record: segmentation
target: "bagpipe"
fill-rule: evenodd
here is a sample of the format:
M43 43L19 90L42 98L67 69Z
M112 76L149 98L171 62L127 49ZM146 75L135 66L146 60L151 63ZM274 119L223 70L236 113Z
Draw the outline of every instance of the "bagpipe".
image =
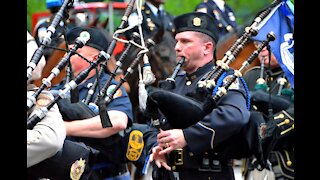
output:
M154 35L145 41L145 46L142 51L137 54L137 56L131 64L127 71L113 90L107 94L106 91L114 75L111 75L109 79L101 91L99 88L99 93L97 97L94 101L96 103L91 103L87 104L83 102L72 103L67 97L70 90L74 89L87 77L89 72L95 68L102 62L108 60L112 51L110 50L111 53L100 52L97 60L91 64L88 68L80 73L76 78L65 85L64 89L60 90L58 95L46 106L37 111L34 116L30 117L27 122L27 128L33 128L35 124L45 117L46 112L56 103L58 104L61 115L65 121L80 120L100 115L103 127L111 127L112 125L105 109L113 99L114 95L121 86L132 73L134 71L146 52L162 38L163 31L157 31ZM148 126L134 123L131 127L126 130L123 134L119 133L110 137L102 139L71 137L75 141L84 142L87 147L92 147L97 150L108 161L114 164L124 163L129 161L135 163L137 167L141 167L144 165L147 154L143 146L137 149L135 140L143 138L143 133ZM134 40L132 40L117 62L117 68L111 73L115 74L117 69L121 68L121 61L125 59L127 53L130 48L130 44L134 44ZM137 38L138 35L133 34L133 38ZM50 161L50 163L57 163L57 161ZM95 110L93 106L99 106ZM65 149L62 151L68 151L69 150ZM109 45L109 49L113 46ZM67 141L67 143L71 142L73 141ZM44 164L48 163L46 160Z
M32 74L32 71L35 69L41 58L44 54L44 49L50 44L52 39L51 39L53 35L56 31L56 29L58 25L64 18L68 18L68 9L70 9L73 5L74 0L65 0L59 9L59 10L55 15L49 27L47 28L46 33L39 47L40 48L37 48L32 57L27 67L27 81L31 78Z
M163 81L159 81L159 88L163 89L168 90L174 89L176 85L175 83L175 79L185 61L185 57L182 57L178 62L175 67L173 72L171 76L167 78Z
M214 109L221 98L228 93L228 89L233 82L238 78L242 76L241 72L247 68L250 64L258 55L261 50L271 41L275 39L274 33L270 32L267 36L267 38L247 59L242 65L239 70L234 70L234 74L227 81L224 86L216 87L216 92L213 92L213 83L212 79L208 79L207 84L204 84L204 81L200 81L194 92L183 95L176 94L170 91L162 89L155 90L149 94L147 101L147 109L146 113L150 118L154 125L160 127L163 121L160 121L161 114L165 117L166 123L166 127L182 129L186 128L195 124L201 120ZM253 151L256 151L254 146L260 146L258 132L258 124L255 119L255 114L251 114L249 122L240 133L219 144L216 149L222 156L230 158L238 158L249 157L252 153L256 153L258 157L261 153L261 148L259 148L257 153ZM220 62L217 67L207 74L211 76L211 72L216 71L216 73L212 73L212 75L220 74L220 71L224 71L228 69L227 65ZM215 75L213 79L220 77L216 76ZM229 57L233 57L232 52ZM262 123L263 119L260 120Z
M51 86L51 82L54 77L57 77L63 68L68 64L69 60L72 55L76 54L77 49L83 47L90 38L90 34L86 31L82 31L84 32L81 32L79 37L76 40L74 44L75 44L60 61L52 70L49 76L46 78L42 80L42 84L41 85L35 92L32 96L27 97L27 112L35 103L37 98L41 93L46 88Z
M29 169L30 173L38 177L46 177L52 179L68 179L73 173L75 177L70 177L73 179L87 179L92 176L80 176L84 172L92 173L91 166L96 161L94 157L102 153L114 164L125 162L124 156L126 148L121 143L117 143L123 138L119 135L99 140L104 142L95 146L91 146L98 141L91 138L70 138L73 140L66 139L62 150L53 157L42 162L38 165ZM86 104L82 102L72 103L68 98L68 93L75 88L88 76L89 72L97 67L101 63L108 60L115 46L116 41L112 41L109 47L108 52L100 51L97 60L93 62L91 62L89 67L83 71L76 77L64 86L52 100L42 107L36 110L36 111L31 117L27 118L27 129L31 129L46 116L46 114L57 102L61 114L64 120L84 119L100 115L103 127L111 127L112 125L105 109L98 112L93 110ZM85 44L83 37L79 42L83 42L82 44L76 45L67 54L61 61L57 67L52 71L52 75L46 80L34 96L28 99L27 107L28 111L34 104L39 95L42 95L41 91L50 85L49 83L53 76L57 74L60 69L66 64L71 55L75 53L76 49ZM126 12L121 20L126 21L128 16L131 12L135 1L133 0L128 4ZM132 72L142 56L142 52L136 59L131 68L122 80L122 84L125 80L125 77ZM111 92L111 97L107 96L104 106L106 106L110 103L115 92L122 85L119 85L114 92ZM148 48L156 43L151 38L146 42ZM74 140L79 141L83 140L85 144L72 141ZM55 172L51 171L56 167L61 167ZM42 169L47 166L46 172ZM36 173L39 169L43 172ZM103 153L100 149L106 150ZM124 140L128 140L128 138L124 138ZM73 151L72 155L69 154ZM106 145L109 148L105 148Z
M114 49L117 41L113 39L108 48L108 52L100 51L98 58L96 61L90 63L90 66L79 74L75 79L70 81L69 83L65 84L64 89L60 90L58 95L56 96L54 100L49 103L46 107L42 107L34 116L30 117L27 121L27 128L29 129L33 128L35 124L45 117L46 112L56 103L61 99L65 99L68 95L69 91L75 89L88 75L90 71L97 67L100 63L105 62L110 59L110 57ZM38 94L40 94L42 90L50 85L49 83L52 76L56 75L67 63L70 56L74 54L77 48L81 47L80 45L84 46L84 43L78 45L76 43L74 48L63 58L52 72L48 79L45 81L39 90L33 98L29 98L27 102L28 106L26 107L29 108L34 104L34 100ZM122 18L122 22L121 22L120 26L125 24L125 22L132 11L134 4L135 0L132 0L128 5L126 10ZM103 127L111 127L112 125L105 111L104 110L104 114L100 114L102 121ZM81 119L83 113L76 117L69 117L65 119ZM61 9L66 8L62 4ZM71 104L76 104L75 102ZM51 22L54 23L55 21ZM93 113L88 113L91 114ZM73 115L76 116L78 115Z

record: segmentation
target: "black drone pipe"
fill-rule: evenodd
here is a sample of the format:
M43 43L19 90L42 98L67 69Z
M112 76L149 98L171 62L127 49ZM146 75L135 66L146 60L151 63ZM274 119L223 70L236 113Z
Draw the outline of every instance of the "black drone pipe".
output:
M51 84L52 79L57 76L58 76L62 69L68 64L70 57L76 53L77 49L83 47L87 42L90 38L90 34L86 31L82 31L79 36L76 40L74 44L75 44L68 52L59 62L52 70L49 76L48 77L44 79L39 89L37 89L37 91L29 97L27 99L27 112L35 103L37 98L45 88L50 86Z
M173 89L174 89L176 85L175 84L175 79L177 75L185 61L185 57L181 57L181 58L176 65L174 70L171 76L164 81L160 81L159 83L159 87L162 89L168 90Z
M205 79L205 80L199 82L199 88L201 88L205 87L209 89L213 89L214 88L216 84L215 84L218 79L222 74L224 72L229 69L229 66L228 65L233 62L242 50L243 49L245 44L249 39L251 37L257 35L258 31L256 29L252 29L251 28L250 33L245 33L242 37L237 40L242 39L244 39L238 43L234 43L238 45L236 47L233 51L227 51L226 56L221 60L219 60L216 62L217 66L210 72L209 73Z
M145 53L138 53L137 57L136 57L130 65L123 77L120 79L120 83L118 83L114 89L109 93L111 94L105 94L105 98L104 100L107 106L113 99L113 96L122 85L123 83L127 81L128 80L126 80L129 75L133 73L140 61L143 58L144 54ZM148 49L155 45L156 43L155 41L149 38L150 39L147 39L146 45L147 49Z
M124 14L121 19L121 21L119 27L118 26L117 30L122 29L124 28L129 16L130 15L132 11L134 6L135 0L131 0L128 5ZM111 55L113 52L116 46L117 39L115 39L119 37L119 33L115 34L113 39L109 45L107 50L107 54L111 57ZM95 92L96 89L99 81L99 79L96 79L90 89L89 92ZM94 93L88 93L86 98L85 101L86 103L91 102L92 98ZM106 64L103 66L102 66L99 72L99 76L97 77L101 77L102 74L105 70ZM106 62L107 64L107 61Z
M116 63L116 68L112 71L108 80L104 85L100 92L102 96L105 96L105 94L112 81L115 77L118 70L119 69L121 69L122 65L122 63L126 57L127 57L128 53L133 46L133 43L136 41L134 40L140 38L140 35L138 33L134 32L132 36L132 40L129 41L129 43L126 48L122 53L121 55ZM94 102L96 105L98 102L98 98L96 98ZM90 103L88 102L90 101L85 101L86 104ZM95 93L92 91L88 92L91 93ZM90 99L85 99L88 100Z
M45 47L51 43L51 38L52 36L55 32L58 25L67 13L65 13L66 10L73 5L73 0L65 0L59 9L59 10L55 15L50 25L47 29L45 36L40 45L34 53L27 67L27 80L29 80L31 78L33 70L35 69L38 64L40 60L43 55Z
M196 96L185 96L174 93L170 91L162 90L155 91L149 94L147 101L147 112L148 116L152 118L151 120L156 121L160 117L159 110L163 114L170 125L174 128L178 128L182 129L190 126L200 121L216 107L216 104L220 98L226 94L229 87L237 78L241 76L241 71L247 68L250 64L258 55L261 50L271 41L275 39L274 33L269 33L267 36L267 40L262 43L259 48L252 53L239 70L235 70L232 78L228 79L225 86L219 88L219 89L215 95L211 95L210 91L203 92L202 91L200 95L196 90Z
M205 86L214 87L215 85L215 81L208 79L212 79L213 74L220 75L222 74L223 70L220 70L222 68L228 68L228 66L227 65L231 63L240 52L243 48L244 44L248 41L250 37L257 35L258 31L257 29L257 25L272 11L272 8L282 2L281 0L275 0L271 5L261 12L259 14L254 20L251 24L251 25L245 28L245 31L235 42L229 49L225 54L221 61L219 62L222 62L218 64L219 61L217 61L217 66L214 70L210 72L204 81L200 82L199 86L201 87ZM220 72L219 73L215 73L219 70ZM216 79L220 76L218 76L213 79ZM225 61L229 60L228 61L228 62Z
M100 51L99 55L97 60L91 63L89 67L83 71L73 80L66 84L63 90L60 90L59 95L55 97L53 101L49 102L47 106L43 107L36 111L34 115L27 119L27 129L31 129L46 116L47 112L52 108L54 104L56 104L58 100L62 99L67 97L67 93L72 89L74 89L89 75L90 71L97 67L99 63L100 63L109 59L111 55L109 55L103 51ZM106 123L111 125L110 119L106 119L110 121Z

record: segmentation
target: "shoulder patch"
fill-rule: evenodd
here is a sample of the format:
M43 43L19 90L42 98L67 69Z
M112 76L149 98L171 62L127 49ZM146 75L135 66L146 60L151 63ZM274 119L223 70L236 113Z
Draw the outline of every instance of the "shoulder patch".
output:
M130 134L129 139L128 146L126 154L127 159L129 159L131 161L137 161L140 157L142 153L144 145L143 137L143 133L141 131L137 130L133 130Z
M239 89L240 88L239 79L237 79L239 78L235 79L235 81L230 85L228 89ZM228 81L230 81L233 76L234 75L227 75L223 80L223 86L225 86Z
M116 87L116 86L117 85L113 84L109 86L106 92L107 94L108 95L112 93ZM122 95L122 91L120 87L115 93L113 96L113 99L120 97Z

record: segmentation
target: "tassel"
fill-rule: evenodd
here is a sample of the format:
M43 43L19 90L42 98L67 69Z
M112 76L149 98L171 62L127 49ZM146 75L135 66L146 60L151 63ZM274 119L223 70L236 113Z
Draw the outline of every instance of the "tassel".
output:
M149 85L155 82L156 79L155 76L152 71L151 68L148 58L149 57L145 54L144 53L143 59L144 63L143 70L143 80L144 84Z
M138 100L139 98L139 108L144 111L146 108L146 103L148 95L148 93L146 89L145 90L145 85L143 81L144 80L139 80L139 84L138 85L139 89L138 94L139 92Z

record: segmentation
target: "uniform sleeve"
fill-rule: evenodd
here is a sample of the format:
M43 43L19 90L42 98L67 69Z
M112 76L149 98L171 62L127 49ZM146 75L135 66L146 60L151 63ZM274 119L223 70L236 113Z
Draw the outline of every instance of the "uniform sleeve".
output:
M121 85L121 87L115 94L113 99L109 105L108 103L107 110L117 110L123 112L127 115L130 120L131 124L133 120L132 105L128 95L124 88Z
M38 123L35 126L32 130L27 129L27 168L36 164L54 155L62 148L66 134L66 129L62 117L60 113L57 105L54 105L48 112L46 116Z
M238 133L244 125L248 122L250 114L248 110L247 111L246 100L242 91L236 90L231 90L224 96L221 99L218 103L218 106L209 114L202 120L198 122L198 123L183 130L184 135L189 148L192 152L196 154L200 153L209 149L213 149L216 145L223 141L227 139L234 134Z

